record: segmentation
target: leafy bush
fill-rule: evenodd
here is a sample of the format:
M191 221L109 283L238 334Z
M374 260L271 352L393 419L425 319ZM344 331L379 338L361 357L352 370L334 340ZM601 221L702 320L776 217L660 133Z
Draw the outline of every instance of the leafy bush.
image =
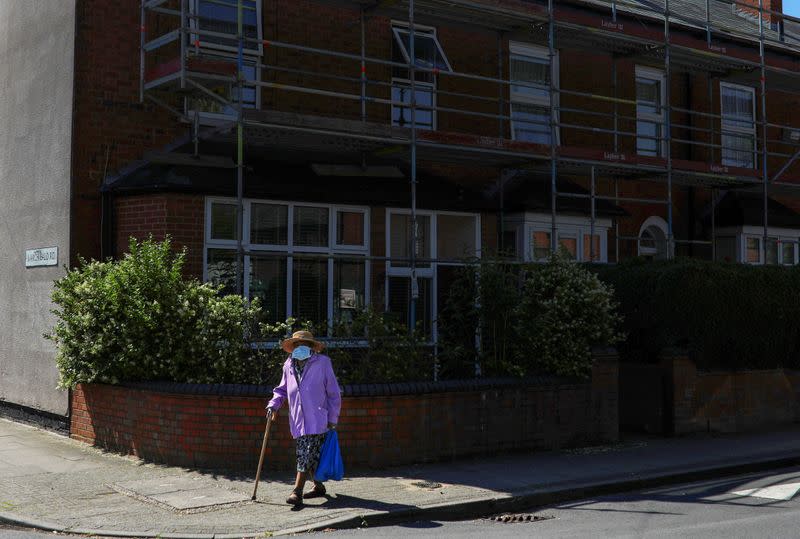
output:
M613 289L600 281L596 275L559 253L551 257L547 264L533 267L524 285L522 296L516 309L514 323L521 364L525 365L524 355L530 355L532 361L544 371L563 376L588 377L591 367L591 347L598 345L614 345L623 337L616 329L621 321L613 295Z
M339 384L419 381L432 380L434 362L420 331L409 331L406 325L397 322L372 308L356 310L347 320L336 320L330 330L329 348L324 352L331 357ZM268 342L268 347L262 347L261 363L264 367L265 372L280 372L280 365L286 360L287 354L278 346L281 339L299 329L306 329L318 336L327 335L329 330L327 326L290 318L283 322L261 325L261 335L263 340Z
M237 295L221 296L218 287L183 278L181 274L185 253L172 253L170 239L160 243L149 240L140 243L132 238L127 256L119 261L81 261L80 266L56 282L52 296L56 309L57 322L49 338L58 345L57 361L61 387L71 387L80 382L118 383L125 381L161 380L205 383L243 382L252 377L253 363L244 344L248 332L259 312L258 304L249 304Z
M499 259L481 261L461 268L447 292L447 300L440 311L438 323L440 340L439 358L442 377L454 379L480 376L506 376L514 371L517 362L510 357L514 351L513 342L515 338L513 323L515 309L520 297L521 267Z
M540 373L584 377L591 372L591 347L614 345L621 337L617 330L620 320L612 289L583 267L570 261L564 253L557 253L545 264L515 266L503 261L484 261L477 267L465 268L460 278L452 288L440 322L443 351L439 354L445 374L464 375L469 361L478 362L482 374L490 376L516 375L522 376Z
M687 259L658 262L634 260L622 264L598 269L600 278L614 285L623 316L627 340L619 347L622 360L645 362L657 361L662 348L676 347L687 349L701 368L749 368L800 367L800 267L754 266Z

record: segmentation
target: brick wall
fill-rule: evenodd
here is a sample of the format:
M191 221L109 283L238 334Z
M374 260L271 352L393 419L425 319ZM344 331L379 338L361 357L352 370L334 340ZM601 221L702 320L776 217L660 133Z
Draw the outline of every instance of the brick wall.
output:
M659 433L686 434L697 432L741 432L800 422L800 371L784 369L699 372L692 361L681 353L671 353L662 358L660 364L646 365L634 365L622 364L620 371L621 426L628 429Z
M145 239L152 235L154 239L161 240L167 235L171 235L176 251L186 247L186 261L184 273L188 276L202 278L203 272L204 218L204 197L199 195L191 195L167 193L117 197L114 204L116 251L117 256L121 256L127 249L129 238Z
M366 397L345 396L339 425L342 452L347 468L380 467L526 449L546 449L618 440L617 415L617 362L614 355L597 358L590 382L559 385L513 385L476 390ZM265 423L264 408L268 395L252 396L179 394L107 385L82 384L73 391L71 433L74 439L155 462L203 468L227 468L250 472L255 469ZM285 407L272 429L266 460L267 468L288 470L294 467L293 444L289 432Z
M685 357L678 356L663 359L662 365L671 374L672 390L670 397L672 404L672 419L673 429L676 434L711 431L716 432L740 432L800 421L800 372L781 369L732 372L699 372L693 362Z
M78 256L100 258L100 187L106 176L141 158L146 150L159 149L189 131L170 114L149 102L139 103L139 45L140 11L138 1L109 2L105 0L77 0L78 25L76 30L75 81L72 169L73 182L71 259L74 264Z

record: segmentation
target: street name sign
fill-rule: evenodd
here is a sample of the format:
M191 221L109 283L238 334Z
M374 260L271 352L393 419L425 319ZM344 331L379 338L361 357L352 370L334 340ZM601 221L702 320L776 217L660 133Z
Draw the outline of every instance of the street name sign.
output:
M58 247L49 247L45 248L38 248L26 250L25 257L25 264L26 268L44 266L54 266L58 265Z

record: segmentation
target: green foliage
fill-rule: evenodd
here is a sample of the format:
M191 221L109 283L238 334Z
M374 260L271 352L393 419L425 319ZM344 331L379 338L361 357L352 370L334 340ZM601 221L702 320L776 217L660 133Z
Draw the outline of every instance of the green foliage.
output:
M564 376L588 377L591 369L591 347L599 345L614 345L623 337L617 330L621 321L613 295L613 289L601 282L595 274L569 260L562 252L550 257L548 264L533 267L524 285L521 299L515 310L514 325L520 355L530 355L532 363L546 372Z
M612 289L583 267L570 261L564 253L555 254L546 264L519 266L500 260L484 260L480 265L466 268L451 288L447 304L439 321L442 349L439 355L444 377L464 377L478 363L483 376L522 376L540 373L584 377L591 371L591 347L614 345L621 337L617 330L620 321Z
M673 261L657 262L633 260L617 266L598 268L599 277L614 286L622 311L627 339L619 348L623 361L655 362L664 348L682 348L690 351L701 368L723 368L740 369L751 368L800 367L800 269L793 267L757 266L711 262L689 259L678 259Z
M80 266L56 282L52 294L57 322L49 338L58 345L57 361L61 387L71 387L80 382L118 383L125 381L161 380L207 383L242 382L253 376L252 359L244 343L248 332L259 312L258 304L249 304L238 296L221 296L218 287L183 278L181 274L185 253L173 254L169 238L160 244L150 240L141 242L131 239L129 253L121 261L81 261Z
M483 260L462 268L447 292L447 300L441 310L439 319L440 347L439 357L442 377L451 379L472 377L476 375L476 364L480 364L480 374L487 376L503 376L516 372L516 362L510 357L513 351L514 330L513 323L515 306L519 303L521 278L520 266L515 266L503 260Z
M433 361L420 331L409 331L406 326L371 308L367 307L355 311L345 319L335 321L332 328L322 325L290 318L283 322L261 325L261 337L269 345L262 350L259 361L267 372L280 372L280 365L287 359L287 354L279 346L280 339L300 329L310 330L314 335L321 336L330 333L329 346L324 352L331 358L339 384L422 381L432 379Z

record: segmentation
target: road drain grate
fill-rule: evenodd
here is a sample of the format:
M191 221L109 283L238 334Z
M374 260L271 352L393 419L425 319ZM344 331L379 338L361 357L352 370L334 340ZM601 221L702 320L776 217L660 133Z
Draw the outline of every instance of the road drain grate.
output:
M534 522L551 519L554 517L538 515L530 514L501 514L489 517L485 520L488 520L500 523L509 523Z

